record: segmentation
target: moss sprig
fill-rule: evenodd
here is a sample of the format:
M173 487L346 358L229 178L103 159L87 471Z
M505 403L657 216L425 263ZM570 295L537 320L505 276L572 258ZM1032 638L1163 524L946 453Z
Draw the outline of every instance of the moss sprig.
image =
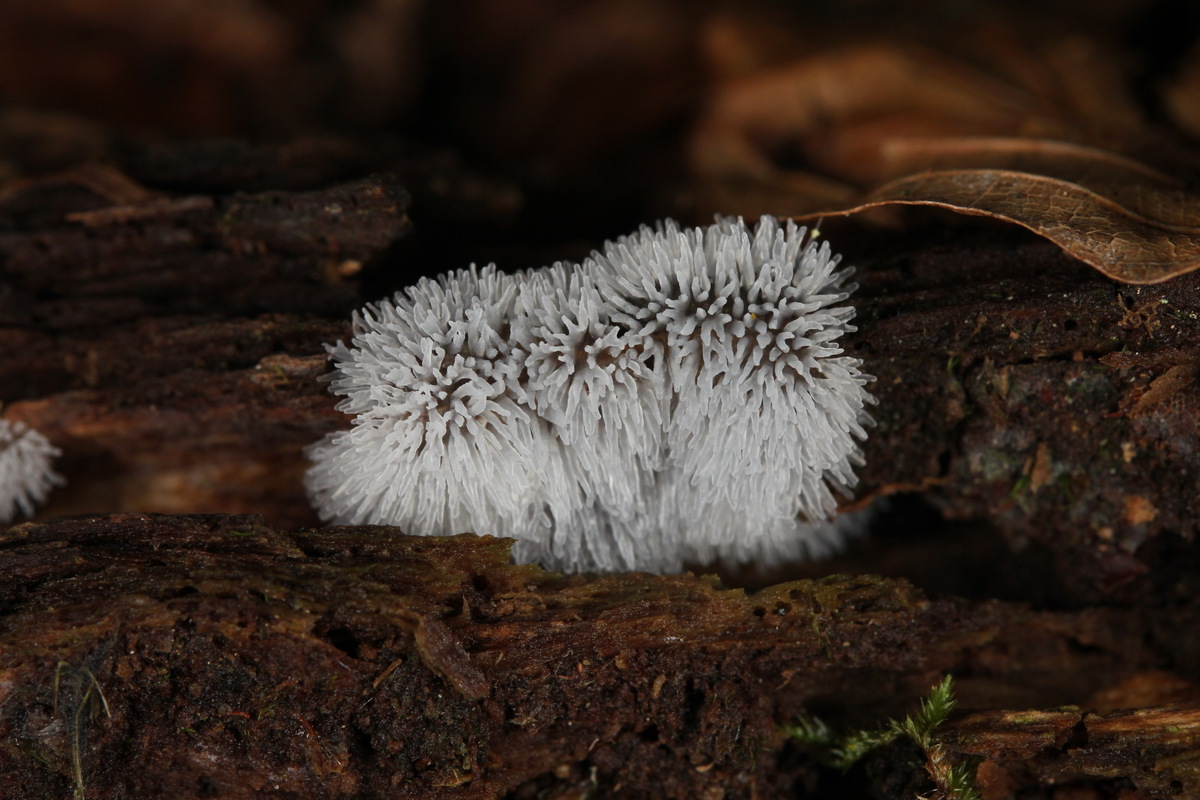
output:
M926 769L935 785L935 792L917 800L982 800L975 786L975 764L968 762L954 763L936 735L937 730L949 716L955 705L952 677L948 675L931 689L929 695L921 701L919 710L899 721L891 720L881 728L852 731L840 736L824 721L812 716L801 717L795 724L784 726L785 734L800 742L823 751L822 764L847 771L872 750L891 743L902 737L907 737L920 747L926 758Z

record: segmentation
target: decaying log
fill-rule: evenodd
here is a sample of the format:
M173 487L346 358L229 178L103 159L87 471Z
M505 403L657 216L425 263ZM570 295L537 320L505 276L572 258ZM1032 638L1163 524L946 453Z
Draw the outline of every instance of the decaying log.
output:
M504 232L519 196L447 162L398 148L321 141L280 145L112 143L89 147L88 162L6 183L0 197L0 388L4 417L29 422L59 447L69 486L53 495L41 520L74 513L133 512L29 523L0 533L0 796L161 796L692 797L853 796L905 799L930 788L919 751L897 743L843 778L779 727L812 713L844 732L902 717L942 674L954 674L960 709L940 740L953 760L976 759L986 799L1051 797L1056 783L1096 798L1196 794L1194 730L1200 675L1197 449L1200 272L1148 288L1119 285L1025 233L981 225L883 238L830 224L823 234L858 267L858 330L846 343L874 376L878 403L855 504L914 491L880 515L869 561L856 549L837 568L926 576L919 586L881 577L820 577L746 593L703 577L557 576L509 563L505 544L492 538L411 539L392 529L290 530L317 522L302 493L303 447L347 422L326 390L324 344L348 336L350 310L426 274L491 257L477 237L494 237L503 269L539 266L562 254ZM955 540L928 536L929 503L949 518L988 520ZM1015 590L990 596L998 551L1018 552ZM262 516L153 516L225 511Z
M511 187L471 175L442 154L411 151L392 141L363 146L335 140L302 140L272 147L231 141L169 145L111 141L105 163L87 162L44 175L8 182L0 193L0 396L7 417L26 421L46 434L66 453L60 467L70 481L47 513L121 510L260 512L285 525L315 523L300 490L304 447L343 421L317 377L326 371L322 344L349 336L349 313L364 302L357 278L373 269L403 285L416 275L392 254L412 233L409 186L422 205L427 227L471 223L482 229L510 215L519 198Z
M186 495L185 507L239 510L259 499L295 503L295 484L301 470L300 447L318 435L329 410L314 391L294 391L301 377L306 385L324 370L320 343L346 334L345 315L359 303L358 289L344 279L408 231L407 194L395 179L378 175L312 192L268 192L215 198L205 195L167 196L149 191L109 168L91 167L41 181L8 197L8 218L34 229L0 233L0 252L5 278L0 296L0 386L12 416L45 426L65 455L62 467L73 485L61 511L92 508L139 507L173 510ZM58 220L41 218L45 206L29 196L49 191Z
M12 188L3 202L13 230L0 233L5 292L0 299L0 381L11 418L25 420L63 447L70 488L57 495L47 514L118 510L260 513L283 526L314 523L300 489L304 446L346 422L317 378L326 370L321 344L348 336L348 312L366 299L353 279L361 274L373 298L450 264L434 245L440 235L451 252L460 252L447 217L428 199L429 227L419 263L397 263L395 246L408 238L407 193L394 175L346 176L369 166L373 151L328 145L289 149L227 147L207 156L198 146L123 151L124 164L140 178L137 183L113 167L81 167ZM1031 540L1056 554L1063 579L1083 598L1111 592L1158 565L1158 552L1194 542L1200 502L1195 484L1200 397L1192 390L1200 365L1200 277L1189 275L1155 286L1129 287L1107 279L1040 240L1009 229L964 228L936 242L912 236L859 243L855 229L827 234L859 266L858 329L846 345L878 379L871 389L878 399L857 503L903 491L920 491L951 517L989 519L1018 547ZM378 163L398 166L423 188L416 196L432 199L436 185L494 224L512 209L506 193L419 159L415 166L387 148L373 154ZM262 185L318 183L334 176L345 182L301 190L263 190ZM234 178L255 184L258 193L231 192ZM232 161L232 177L218 178L222 156ZM541 262L501 263L513 270Z
M841 728L871 727L904 713L945 672L957 675L960 706L975 713L951 722L943 738L951 754L985 757L985 786L1037 787L1046 776L1094 787L1138 787L1136 798L1200 792L1197 686L1165 671L1184 667L1168 638L1147 634L1144 615L1158 613L1175 630L1195 624L1196 603L1170 610L1095 608L1072 612L1038 612L1020 604L927 598L906 582L862 575L783 583L751 595L693 575L561 576L509 563L506 541L488 537L416 538L386 528L335 528L289 533L253 517L126 514L17 525L0 534L0 789L3 796L180 797L492 797L497 796L776 797L841 781L779 727L807 712ZM875 756L872 765L923 786L919 758L899 747ZM1087 714L1138 697L1173 706Z
M858 329L849 346L879 379L872 388L880 402L873 412L878 422L866 443L865 492L869 495L904 489L922 490L949 516L987 518L1019 546L1033 539L1056 553L1063 580L1109 592L1149 569L1163 566L1158 545L1193 547L1200 513L1195 442L1200 430L1200 397L1193 389L1200 365L1200 279L1190 275L1155 286L1132 287L1113 282L1039 242L998 232L980 236L956 230L944 245L911 237L877 246L861 262Z

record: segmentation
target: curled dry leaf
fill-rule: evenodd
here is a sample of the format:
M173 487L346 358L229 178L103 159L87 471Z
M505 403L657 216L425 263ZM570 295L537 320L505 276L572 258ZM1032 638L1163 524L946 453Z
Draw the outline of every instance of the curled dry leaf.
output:
M864 124L871 127L870 141L877 142L885 130L957 135L1016 131L1028 116L1027 98L1010 86L959 61L931 52L883 44L858 46L825 53L744 78L727 81L719 87L695 129L688 149L693 171L708 176L749 176L773 180L782 171L770 156L781 149L799 148L807 160L818 162L824 172L855 178L862 167L857 154L830 151L826 133L833 132L841 140L847 131Z
M879 143L897 136L914 138L1016 133L1028 118L1027 97L1011 86L960 61L927 50L879 43L844 48L728 79L719 84L688 141L688 157L694 180L688 201L698 208L751 216L766 211L779 216L806 215L822 209L848 206L861 196L860 187L878 182L881 169Z
M975 63L930 49L883 41L821 52L799 60L724 79L698 121L688 147L694 181L688 201L694 208L740 214L771 213L809 218L906 205L930 205L1010 221L1038 233L1111 278L1130 283L1156 283L1200 267L1200 196L1185 189L1184 184L1126 154L1173 166L1172 174L1197 169L1196 151L1152 126L1129 93L1118 91L1127 61L1114 56L1106 63L1098 40L1068 35L1018 48L1003 59L1004 47L986 46Z
M848 214L889 205L927 205L1014 222L1048 239L1112 279L1137 284L1157 283L1200 268L1200 197L1184 191L1177 182L1139 163L1115 155L1063 143L1016 142L1009 160L990 152L994 168L935 169L898 178L870 192L862 204L825 213ZM1041 160L1046 173L1005 168L1005 161L1030 163ZM971 163L973 154L960 151L957 163Z
M29 178L15 177L0 183L0 205L18 197L27 191L40 189L76 187L87 191L113 205L123 206L149 203L157 198L158 194L142 185L115 168L102 163L88 162L54 174Z
M1184 60L1178 71L1160 90L1163 106L1176 124L1193 137L1200 137L1200 45L1193 47Z
M1147 192L1157 195L1180 195L1181 184L1162 172L1139 161L1101 148L1061 140L1017 137L992 136L942 137L923 138L895 137L879 143L877 161L877 183L924 171L959 169L999 169L1046 175L1090 186L1124 204L1145 205L1148 201L1139 197ZM1187 207L1181 207L1179 220L1186 220L1195 203Z

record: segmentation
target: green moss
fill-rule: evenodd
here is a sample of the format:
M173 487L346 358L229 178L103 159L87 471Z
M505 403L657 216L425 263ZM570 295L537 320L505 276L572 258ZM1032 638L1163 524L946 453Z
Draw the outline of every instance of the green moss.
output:
M980 800L980 795L974 784L975 764L968 762L953 764L938 739L936 731L948 717L955 705L952 678L948 674L940 683L931 688L929 696L921 701L919 710L900 721L892 720L880 728L854 731L839 736L823 721L815 717L803 717L796 724L784 726L784 733L801 743L821 751L821 762L846 772L871 751L906 736L922 749L926 757L926 769L938 789L937 797L947 800Z

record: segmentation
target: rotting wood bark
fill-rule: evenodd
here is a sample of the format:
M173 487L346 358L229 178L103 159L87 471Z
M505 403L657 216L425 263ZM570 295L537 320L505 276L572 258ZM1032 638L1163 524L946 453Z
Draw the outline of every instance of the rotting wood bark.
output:
M1197 603L1195 397L1200 276L1139 288L1114 283L1028 235L965 225L936 237L862 240L829 224L824 234L859 267L858 329L847 345L880 380L859 500L915 489L949 516L990 519L1016 547L1033 541L1058 557L1047 579L1079 604L1101 595L1124 606L1037 613L1018 605L926 597L903 583L863 576L775 587L750 597L691 577L558 578L510 565L494 540L417 541L367 529L288 534L255 519L121 516L13 528L0 558L3 642L0 713L14 791L70 793L77 744L90 797L272 793L275 782L298 797L385 794L528 797L621 792L627 796L789 796L813 786L834 796L908 797L926 788L918 754L891 747L867 765L881 780L843 793L802 747L781 741L775 726L810 711L847 730L899 716L946 670L956 674L965 725L983 725L982 738L954 738L954 754L983 756L983 782L1048 797L1054 782L1075 781L1106 797L1135 786L1170 795L1191 752L1158 723L1187 709L1200 673ZM98 510L259 512L280 528L316 523L302 495L303 447L346 421L325 391L323 343L347 337L349 311L365 300L352 274L357 268L374 295L400 288L418 271L466 263L406 264L408 191L425 210L424 235L473 216L493 224L511 211L512 195L443 167L405 167L403 156L329 145L275 149L228 144L126 150L103 169L83 167L18 185L0 199L0 392L7 416L28 421L66 451L60 465L72 484L53 498L46 515ZM1065 738L1042 750L1004 750L1005 742L1041 742L1030 721L1065 703ZM1112 687L1159 674L1184 688L1111 704ZM1089 751L1081 732L1106 720L1138 726L1141 745L1123 748L1099 735ZM928 557L955 592L977 579L943 542ZM884 525L890 547L917 531L899 515ZM433 185L453 187L440 210Z
M364 300L349 277L364 263L378 292L401 288L421 265L396 265L387 254L408 232L405 191L394 178L376 175L318 189L206 196L186 192L181 184L210 185L204 170L171 172L161 154L126 160L174 189L149 192L109 169L81 168L24 186L5 200L12 230L0 234L6 292L0 300L0 379L10 416L30 423L65 449L69 489L58 494L47 513L113 510L256 512L284 526L315 523L300 490L304 446L345 422L318 378L325 370L322 343L348 337L348 312ZM1195 539L1200 493L1194 492L1200 396L1190 390L1200 367L1200 278L1190 275L1148 288L1116 284L1031 236L1005 229L961 227L933 242L910 235L863 246L853 228L825 233L859 266L858 331L846 343L876 377L876 424L867 442L858 503L900 491L921 491L951 517L988 518L1018 547L1032 539L1056 554L1063 579L1082 597L1111 593L1158 564L1159 538L1170 548ZM266 166L241 172L295 183L304 172L273 150L251 150ZM358 170L369 157L354 150L354 158L313 170L319 176ZM500 191L488 205L494 221L509 208Z
M992 796L1006 796L1023 784L1055 785L1074 782L1084 778L1125 778L1148 793L1170 797L1193 797L1200 794L1200 773L1197 769L1197 759L1200 754L1200 701L1192 700L1151 707L1096 713L1076 708L1040 711L988 712L971 715L949 726L945 732L953 752L982 759L980 784Z
M867 439L862 493L873 495L903 488L923 491L951 517L987 517L1018 546L1032 539L1056 551L1062 578L1079 586L1111 592L1156 565L1155 539L1164 533L1170 542L1194 542L1200 517L1200 495L1194 490L1200 397L1191 389L1200 359L1200 280L1186 277L1152 287L1123 286L1102 277L1040 243L998 232L981 236L957 232L942 245L910 236L861 259L858 329L849 346L878 378L873 389L880 401L873 412L879 423Z
M861 575L784 583L750 595L693 575L560 576L509 563L506 542L488 537L417 538L386 529L340 527L289 534L252 517L126 514L18 525L0 535L0 794L15 797L66 796L73 792L76 750L87 796L495 797L564 796L573 790L638 797L777 797L832 780L776 727L811 712L840 727L868 727L903 713L944 672L957 674L960 707L976 712L950 724L945 738L951 753L987 757L986 779L1025 788L1067 779L1101 787L1129 782L1149 793L1200 792L1195 738L1197 687L1164 671L1182 667L1165 642L1143 635L1145 608L1039 612L1018 604L928 599L906 582ZM1123 712L1038 711L1063 704L1100 707L1123 696L1191 702ZM897 749L874 758L873 770L913 770L913 754ZM1176 625L1194 624L1195 605L1174 611Z
M423 204L427 227L471 223L484 227L510 215L520 196L510 186L469 174L443 154L411 152L393 141L371 146L332 140L300 140L271 148L232 141L175 144L111 143L107 163L85 162L44 175L6 182L0 194L0 399L8 416L44 426L66 454L61 466L72 480L49 513L109 510L264 512L283 525L314 523L300 490L304 448L343 420L317 378L325 371L323 344L348 337L350 312L364 302L356 277L376 264L402 286L415 273L388 255L411 235L409 185Z

